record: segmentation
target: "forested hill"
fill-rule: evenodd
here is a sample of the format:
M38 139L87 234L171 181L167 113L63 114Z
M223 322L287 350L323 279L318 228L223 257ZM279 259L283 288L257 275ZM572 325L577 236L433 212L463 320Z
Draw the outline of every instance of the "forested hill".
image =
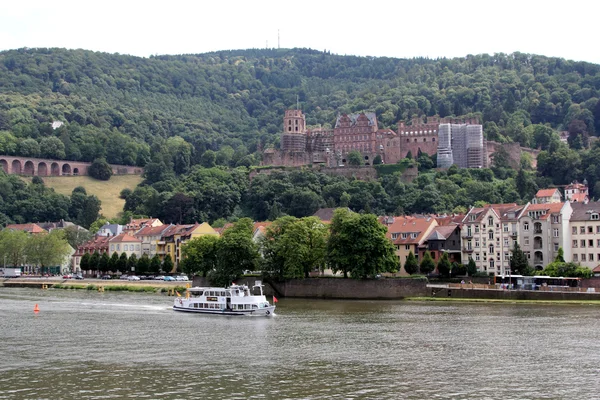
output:
M375 111L382 127L390 127L415 115L459 116L477 114L482 119L488 140L519 141L523 146L545 147L550 139L529 126L545 124L556 130L569 130L585 138L600 131L600 65L519 53L469 56L453 59L403 59L344 56L306 49L277 49L226 51L196 55L160 56L145 58L80 50L50 49L20 49L0 53L0 153L44 156L88 161L105 156L110 163L145 165L154 154L170 154L175 173L186 173L207 149L218 150L226 145L232 146L242 164L258 162L253 153L269 144L277 142L284 110L300 103L310 125L331 124L339 112ZM66 124L55 131L49 126L55 119Z

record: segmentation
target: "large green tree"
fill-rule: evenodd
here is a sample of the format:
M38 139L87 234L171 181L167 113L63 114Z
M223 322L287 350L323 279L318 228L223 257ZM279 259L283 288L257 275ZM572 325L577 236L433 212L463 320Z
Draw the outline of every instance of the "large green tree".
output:
M209 277L214 284L226 286L242 275L244 270L256 270L258 263L259 256L257 244L252 240L253 230L253 225L251 220L247 218L243 218L235 222L233 226L225 230L218 242L217 250L218 260L217 268L209 274Z
M405 262L404 267L405 271L409 274L411 275L415 274L420 271L419 270L419 265L417 260L413 252L411 251L410 251Z
M429 274L433 272L435 268L435 263L429 251L426 251L420 263L420 272L423 274Z
M219 237L214 235L205 235L189 240L182 248L182 253L183 257L182 266L183 272L189 275L201 275L205 278L209 272L215 270L218 260L217 252Z
M349 274L356 279L371 277L383 272L396 272L399 266L398 260L395 254L395 249L391 242L386 236L387 228L378 222L376 216L371 214L358 214L345 209L338 209L334 212L334 216L330 228L330 234L327 247L327 260L330 267L334 272L342 272L346 278Z
M528 262L527 256L525 254L521 249L519 245L515 241L515 243L511 252L510 267L512 274L527 275L532 275L533 271Z

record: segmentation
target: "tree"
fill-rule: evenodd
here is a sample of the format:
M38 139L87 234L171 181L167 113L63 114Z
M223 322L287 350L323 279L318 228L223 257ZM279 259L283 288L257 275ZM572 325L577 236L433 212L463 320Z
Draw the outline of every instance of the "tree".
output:
M76 226L66 226L63 230L65 238L71 247L75 249L80 245L90 240L93 236L93 234L86 230Z
M99 260L98 267L99 271L103 274L106 274L109 270L110 257L108 256L107 252L104 252L100 258Z
M24 139L19 145L18 153L22 156L27 157L40 157L40 147L38 143L35 139L30 138L28 139Z
M46 137L41 139L40 144L41 155L43 158L56 159L66 159L65 146L63 142L57 137L52 136L50 137Z
M511 272L512 274L527 275L532 275L532 270L528 262L527 257L523 251L521 250L519 245L515 242L511 253L510 266Z
M439 274L445 277L449 276L452 269L452 265L448 257L448 253L444 252L443 251L442 255L439 260L437 265L437 269Z
M0 232L0 253L4 258L5 265L16 267L22 265L26 256L26 249L29 236L26 232L17 230L11 230L5 229Z
M166 273L168 274L172 272L174 267L174 264L170 255L171 254L166 254L162 263L162 270Z
M189 275L201 275L205 278L208 273L212 271L216 268L218 259L217 256L217 249L219 238L218 236L210 235L205 235L189 240L182 248L182 253L184 258L182 262L182 268L185 273Z
M66 260L69 254L70 247L64 236L64 232L61 230L54 230L48 234L41 234L33 235L28 239L26 248L27 256L27 263L40 266L43 272L46 267L55 266L61 266Z
M98 271L98 267L100 259L100 255L97 251L93 251L95 252L91 255L88 267L88 269L94 272Z
M564 256L564 251L562 247L559 247L557 255L554 261L559 262L565 263Z
M430 252L426 251L422 260L421 259L420 268L420 272L425 275L429 274L433 272L435 268L435 263L431 256Z
M362 157L361 153L355 150L349 152L347 156L348 164L352 166L358 166L362 165Z
M161 266L161 262L159 256L156 254L155 254L150 261L150 272L154 274L159 274L160 272Z
M133 274L137 273L137 269L138 259L136 254L134 253L132 253L129 257L127 263L127 270Z
M383 163L381 156L379 154L375 156L373 160L373 165L379 165Z
M404 263L404 268L407 273L411 275L415 274L419 272L419 265L417 260L412 251L410 251L407 257L405 264Z
M109 271L110 271L114 273L118 271L119 269L119 256L117 252L113 252L113 253L110 258L108 266Z
M322 270L324 266L327 243L327 237L328 229L321 221L314 217L309 217L298 219L291 217L282 217L274 222L268 229L260 244L263 257L263 272L271 276L281 279L302 278L309 277L310 272L314 270Z
M469 276L473 276L474 275L477 273L477 269L475 261L470 257L467 265L467 272Z
M542 272L543 275L554 277L576 277L580 278L587 279L592 277L592 272L589 268L581 266L571 262L554 261L546 266L546 267Z
M92 177L99 180L109 180L113 173L112 169L105 159L95 159L92 163L88 168L88 174Z
M201 158L200 163L203 167L207 168L211 168L215 166L216 164L216 153L212 150L207 150L202 154Z
M149 254L144 253L140 258L137 263L136 271L140 274L148 274L150 271L150 259L148 255Z
M90 266L90 259L91 257L89 253L84 253L80 260L80 269L83 271L87 271L91 269Z
M117 265L117 270L122 273L120 274L125 274L127 273L127 269L128 259L127 254L123 251L119 257Z
M242 275L244 270L256 270L259 256L257 244L252 240L253 228L252 221L248 218L243 218L236 222L233 226L225 230L218 242L217 249L218 262L216 270L209 274L212 283L228 286L235 279Z
M378 222L376 216L371 214L357 214L345 209L336 209L334 215L330 228L330 234L327 246L327 260L330 267L334 272L342 271L346 278L350 272L352 278L360 279L374 276L382 272L396 272L399 265L398 260L395 254L395 249L391 242L386 236L387 228Z

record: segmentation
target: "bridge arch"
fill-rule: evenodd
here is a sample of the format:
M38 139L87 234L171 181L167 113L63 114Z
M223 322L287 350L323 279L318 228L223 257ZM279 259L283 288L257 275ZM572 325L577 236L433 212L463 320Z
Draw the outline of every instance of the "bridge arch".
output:
M51 165L51 175L54 176L59 176L60 174L60 168L58 163L54 162Z
M35 169L34 165L32 161L28 160L29 161L26 161L24 165L23 172L26 175L34 176Z
M79 168L73 168L73 175L79 175Z
M48 167L46 163L44 162L40 162L38 165L38 176L48 176Z
M62 175L70 175L72 171L71 168L70 164L66 163L62 165Z
M0 165L1 165L4 172L8 174L9 172L8 166L8 162L4 159L0 159Z
M21 174L21 162L18 160L13 160L12 162L11 169L11 173L16 174Z

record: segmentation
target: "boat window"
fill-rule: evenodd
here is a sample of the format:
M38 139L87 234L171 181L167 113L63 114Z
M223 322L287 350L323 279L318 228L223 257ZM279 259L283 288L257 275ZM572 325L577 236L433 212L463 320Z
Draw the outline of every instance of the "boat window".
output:
M226 292L225 291L221 291L220 297L221 296L226 296Z
M197 296L199 297L203 295L203 291L199 291L198 293L197 291Z
M254 309L258 308L257 305L253 304L252 307Z

